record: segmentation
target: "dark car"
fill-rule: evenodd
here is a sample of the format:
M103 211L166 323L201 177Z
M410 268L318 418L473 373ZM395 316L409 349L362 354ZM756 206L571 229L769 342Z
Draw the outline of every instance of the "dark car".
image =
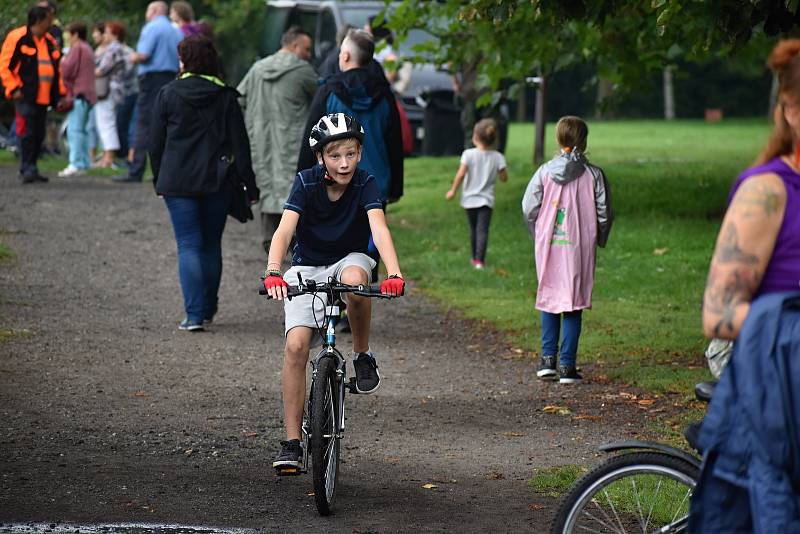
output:
M435 155L460 153L462 136L458 119L459 110L454 105L452 80L449 74L431 64L414 64L407 83L398 95L410 122L414 139L414 153ZM336 36L338 29L348 24L358 28L364 28L370 18L385 8L385 3L381 1L299 0L267 0L266 32L262 44L261 56L266 56L280 49L280 35L292 25L302 26L314 37L312 62L317 68L329 51L336 47ZM413 44L433 40L433 36L422 30L413 30L395 52L401 58L410 56ZM448 149L442 142L433 142L436 136L445 136L453 147ZM426 123L437 123L437 129L426 127ZM448 124L444 130L441 124ZM452 140L459 141L453 145Z

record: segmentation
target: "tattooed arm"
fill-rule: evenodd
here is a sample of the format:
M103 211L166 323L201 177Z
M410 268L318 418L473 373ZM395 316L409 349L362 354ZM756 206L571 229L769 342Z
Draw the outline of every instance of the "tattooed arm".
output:
M735 339L749 310L751 300L759 286L772 254L783 217L786 201L786 190L780 178L772 173L752 176L743 182L734 196L722 223L711 263L704 296L703 315L703 328L706 336L727 339Z

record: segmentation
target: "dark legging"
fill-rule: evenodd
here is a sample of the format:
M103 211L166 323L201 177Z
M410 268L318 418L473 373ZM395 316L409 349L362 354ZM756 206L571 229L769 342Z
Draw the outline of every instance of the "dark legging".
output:
M489 229L492 212L492 208L485 206L477 208L467 208L466 211L470 227L472 258L484 262L485 260Z

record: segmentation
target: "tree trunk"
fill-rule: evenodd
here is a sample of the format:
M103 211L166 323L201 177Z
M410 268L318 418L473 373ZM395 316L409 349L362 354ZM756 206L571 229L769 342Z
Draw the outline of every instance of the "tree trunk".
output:
M608 78L600 77L598 81L596 104L595 105L595 119L606 119L613 118L613 113L604 109L605 102L613 93L613 84Z
M519 85L520 89L517 100L517 107L516 118L517 122L525 122L527 113L527 90L526 80L523 78Z
M539 166L544 160L545 124L546 124L545 117L546 78L545 75L541 75L541 78L536 90L535 109L534 161L534 165Z
M663 86L664 110L664 120L673 120L675 117L674 94L673 75L672 66L665 66L662 72Z

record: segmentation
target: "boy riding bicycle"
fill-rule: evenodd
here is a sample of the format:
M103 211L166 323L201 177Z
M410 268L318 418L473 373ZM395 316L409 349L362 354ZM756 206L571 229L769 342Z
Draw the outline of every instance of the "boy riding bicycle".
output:
M288 284L297 284L298 273L305 280L327 282L329 277L349 285L369 284L376 262L368 254L370 233L390 276L381 283L381 293L396 296L403 295L404 283L393 243L385 218L381 194L375 177L358 168L365 131L356 119L341 112L322 117L312 129L308 142L317 157L318 165L298 173L271 243L264 285L271 298L286 300ZM284 412L287 440L281 442L281 450L272 467L301 466L303 455L300 439L306 380L305 371L310 349L324 312L325 300L319 296L304 295L285 301L285 346L282 379ZM347 295L347 307L353 340L353 361L357 393L370 394L378 390L380 379L376 362L369 346L371 307L370 298ZM281 261L294 235L296 240L290 269L283 276L280 271Z

